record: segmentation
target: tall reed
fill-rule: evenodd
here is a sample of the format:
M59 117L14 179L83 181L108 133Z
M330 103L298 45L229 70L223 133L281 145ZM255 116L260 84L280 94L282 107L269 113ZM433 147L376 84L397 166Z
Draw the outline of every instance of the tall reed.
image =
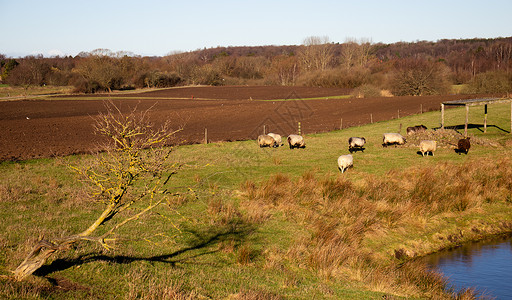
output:
M299 179L293 180L282 174L273 175L263 183L245 182L242 187L245 198L241 205L260 211L261 215L282 215L290 222L294 222L303 227L306 234L297 238L286 254L286 258L316 271L327 278L342 278L364 282L370 289L407 296L429 296L450 295L445 291L446 282L440 275L428 270L424 265L412 262L411 258L470 239L478 237L470 235L486 229L490 224L482 225L482 229L468 228L456 224L458 219L484 209L493 204L511 206L512 180L511 158L505 157L497 159L484 159L459 165L448 163L391 171L382 177L370 176L358 181L350 181L345 175L331 176L316 176L313 171L305 172ZM454 228L452 233L434 232L437 226ZM471 298L471 290L453 297ZM439 237L439 241L430 242L428 238L434 234ZM409 239L408 243L397 244L397 241ZM395 244L395 249L389 248L391 242ZM395 236L404 235L402 239Z

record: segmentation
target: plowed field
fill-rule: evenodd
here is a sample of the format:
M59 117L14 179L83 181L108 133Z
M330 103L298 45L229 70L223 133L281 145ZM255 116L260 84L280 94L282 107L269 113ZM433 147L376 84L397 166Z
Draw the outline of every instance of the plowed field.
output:
M157 125L169 120L175 128L183 126L183 130L176 137L176 142L189 144L203 142L206 127L209 142L254 139L265 129L285 136L297 132L297 122L301 122L301 127L304 134L330 131L339 128L342 118L344 127L370 123L370 113L374 122L396 118L400 110L400 116L420 113L420 107L425 111L439 109L442 101L462 99L460 95L450 96L402 97L355 99L331 96L347 95L348 91L343 89L294 87L197 87L177 88L138 93L106 95L56 97L43 100L4 101L0 102L0 161L11 160L24 160L34 158L61 156L100 150L100 137L93 133L94 116L105 111L104 101L110 98L125 113L136 107L139 112L151 108L150 118ZM407 126L417 124L403 124Z

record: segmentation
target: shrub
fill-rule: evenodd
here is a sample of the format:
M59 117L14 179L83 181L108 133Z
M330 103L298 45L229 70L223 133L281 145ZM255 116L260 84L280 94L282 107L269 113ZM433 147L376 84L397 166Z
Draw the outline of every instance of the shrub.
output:
M159 88L172 87L179 85L183 80L177 73L173 72L171 73L154 71L149 73L144 74L136 80L136 86L139 87L149 87L147 88L155 87Z
M353 68L349 70L341 69L331 69L327 70L310 72L306 73L299 78L298 83L299 85L319 87L330 87L349 88L353 88L369 83L370 79L370 71L365 68Z
M224 80L220 72L214 68L210 65L203 65L195 68L191 76L191 80L193 84L199 84L215 86L219 86L224 85Z
M370 84L365 84L360 86L353 90L352 95L353 96L357 98L362 98L377 97L381 96L381 92L380 88Z
M464 92L469 93L507 93L512 91L512 75L507 73L503 71L489 71L477 75L469 82L467 86L464 90Z
M14 59L5 59L7 60L2 60L0 63L0 71L1 69L0 75L0 79L2 80L6 80L8 77L10 72L18 66L20 64Z
M442 94L447 94L450 90L451 84L448 79L449 77L449 69L441 62L433 62L422 59L414 59L403 59L396 64L396 72L392 75L390 83L390 88L393 94L397 96L404 96L408 95L415 96L420 96Z

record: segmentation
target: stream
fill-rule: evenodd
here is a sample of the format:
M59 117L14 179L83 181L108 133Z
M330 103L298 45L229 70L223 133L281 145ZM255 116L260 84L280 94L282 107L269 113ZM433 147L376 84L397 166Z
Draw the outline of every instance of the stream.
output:
M471 287L475 288L479 296L485 299L512 299L512 237L506 237L491 241L474 243L469 244L453 249L439 252L431 255L426 258L427 264L445 275L450 280L450 284L458 291L462 289Z

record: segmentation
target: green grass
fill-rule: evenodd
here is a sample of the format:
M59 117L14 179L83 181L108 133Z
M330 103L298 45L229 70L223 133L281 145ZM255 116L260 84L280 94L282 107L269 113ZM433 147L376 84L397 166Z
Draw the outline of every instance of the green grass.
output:
M382 148L382 132L397 132L402 123L402 134L407 126L423 124L432 129L440 124L440 112L433 112L326 133L306 135L306 148L291 150L287 147L258 149L256 141L250 141L181 146L175 149L173 159L186 164L170 184L177 189L192 187L198 197L183 199L173 207L162 207L154 214L141 219L120 232L135 239L119 244L116 250L108 252L90 243L82 243L77 247L54 257L40 273L24 282L14 282L9 277L10 272L19 264L35 241L42 237L51 237L80 232L90 224L102 210L102 206L89 200L84 187L67 165L87 164L88 156L0 163L0 219L5 221L0 224L0 249L3 254L0 258L0 295L5 298L105 298L160 298L171 295L193 298L272 299L379 299L385 294L413 297L422 297L405 286L392 288L369 282L351 268L341 272L334 266L311 267L303 256L315 250L313 234L319 224L313 224L306 216L329 221L329 206L323 207L307 194L317 189L324 180L347 180L353 184L357 193L365 193L361 186L373 177L376 184L384 184L389 176L404 176L418 173L415 168L441 168L445 163L462 166L483 160L498 159L510 153L511 135L499 129L510 130L510 105L489 105L488 123L498 127L489 127L486 135L476 128L468 130L475 140L495 142L494 146L485 143L472 145L469 155L457 155L452 148L439 148L433 157L421 157L414 146ZM491 204L482 203L479 207L458 213L450 212L414 220L401 226L386 229L385 234L372 233L364 246L388 264L393 262L392 254L394 250L428 252L447 245L446 237L463 230L478 228L482 234L468 234L462 240L468 240L506 231L507 226L497 225L509 221L512 210L509 203L492 200ZM289 204L288 199L275 195L275 205L263 206L246 198L247 186L253 184L256 191L263 193L269 178L276 181L276 189L267 195L289 194L295 185L308 187L297 198L303 202ZM347 139L352 136L364 136L367 140L366 151L354 153L354 168L340 176L335 160L339 155L348 153ZM446 110L446 125L459 125L464 123L464 109L455 108ZM482 123L482 111L471 108L470 123ZM386 272L383 265L374 272ZM393 214L382 216L392 220Z
M30 86L26 88L17 86L11 86L3 83L0 87L0 98L11 98L37 96L49 94L62 94L71 93L74 87L70 86Z
M452 93L456 94L460 94L467 88L467 84L460 84L456 85L453 85L452 88Z
M431 112L413 116L325 133L306 136L306 148L291 150L286 146L275 149L263 148L258 148L255 141L203 145L184 146L177 149L176 154L180 159L192 162L196 168L187 170L181 173L182 177L197 174L226 188L233 188L246 179L260 179L267 178L269 174L277 172L298 176L307 170L312 168L323 174L330 172L336 174L337 170L336 160L339 155L348 153L348 138L352 136L364 136L367 141L365 153L355 153L355 168L346 176L355 176L360 173L367 174L382 174L397 168L401 169L420 164L429 165L442 161L464 162L479 156L493 155L502 152L503 148L473 145L470 156L454 155L454 149L438 149L434 157L423 158L416 154L417 148L412 147L382 148L382 132L397 132L402 123L402 134L405 134L406 127L424 123L429 128L440 127L440 112ZM510 130L510 106L505 103L489 107L488 120L490 126L494 124L508 131ZM512 138L510 134L494 127L489 127L486 134L475 128L469 129L468 134L475 137L497 141L503 145ZM463 124L465 118L463 109L447 109L445 115L446 125L458 125ZM475 109L470 109L470 123L477 123L482 115ZM394 163L389 163L392 158Z

